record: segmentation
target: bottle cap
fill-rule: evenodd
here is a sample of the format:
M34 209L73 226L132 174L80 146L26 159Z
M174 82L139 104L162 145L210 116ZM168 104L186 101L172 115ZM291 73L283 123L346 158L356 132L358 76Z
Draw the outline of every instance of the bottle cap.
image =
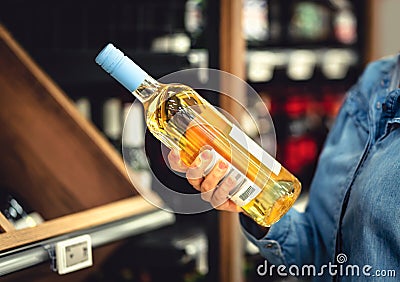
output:
M95 60L97 64L98 64L107 72L118 81L126 88L131 92L137 89L147 76L149 75L144 71L129 58L125 56L123 52L118 49L112 44L110 43L99 53Z

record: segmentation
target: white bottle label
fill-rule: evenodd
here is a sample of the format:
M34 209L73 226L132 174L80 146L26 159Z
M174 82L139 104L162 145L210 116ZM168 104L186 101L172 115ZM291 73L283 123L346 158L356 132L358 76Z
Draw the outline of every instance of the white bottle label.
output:
M225 175L218 185L222 185L225 180L229 177L234 179L236 183L235 187L229 192L229 199L233 201L237 205L241 207L247 204L257 196L261 192L261 188L255 184L236 168L230 164ZM228 163L222 156L213 149L211 151L213 158L204 171L204 176L210 173L213 168L218 162L218 161L223 160Z
M257 159L262 163L272 172L277 176L280 172L281 168L281 164L277 161L263 149L253 140L247 136L244 132L234 125L233 125L232 129L229 135L231 137L242 146L247 149L249 153L250 153Z
M241 207L246 205L247 204L252 200L261 192L261 188L256 185L251 181L247 178L246 178L242 185L238 188L237 192L233 194L230 198L235 204Z

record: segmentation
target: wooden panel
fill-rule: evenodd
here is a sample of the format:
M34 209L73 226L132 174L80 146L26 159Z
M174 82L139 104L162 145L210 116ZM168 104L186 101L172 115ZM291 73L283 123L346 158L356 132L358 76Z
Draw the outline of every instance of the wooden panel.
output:
M245 70L245 42L242 33L242 26L241 22L242 14L242 0L221 0L220 44L220 69L235 75L242 79L244 78ZM221 273L220 282L240 282L244 281L244 277L243 273L244 269L242 239L237 213L221 212L219 217L220 225L220 259ZM232 83L226 83L222 82L221 88L224 93L229 93L239 102L244 102L244 92L241 91L240 85L232 85ZM226 110L236 117L240 116L240 106L227 96L221 96L220 100L222 108Z
M0 252L17 247L49 238L76 231L89 228L139 214L150 211L156 208L140 197L132 197L126 199L76 213L57 218L43 223L34 227L11 231L0 234Z
M367 0L368 10L365 30L367 33L367 42L365 42L367 53L367 62L379 59L386 56L397 54L400 50L400 38L398 35L398 28L400 24L400 19L398 16L398 12L400 8L400 1L396 0Z
M82 117L71 102L63 92L35 63L0 24L0 156L0 186L9 189L46 219L50 219L132 196L136 194L126 172L120 156L94 127Z
M6 232L11 231L15 229L13 225L12 225L10 221L8 221L6 217L0 212L0 233L2 232Z

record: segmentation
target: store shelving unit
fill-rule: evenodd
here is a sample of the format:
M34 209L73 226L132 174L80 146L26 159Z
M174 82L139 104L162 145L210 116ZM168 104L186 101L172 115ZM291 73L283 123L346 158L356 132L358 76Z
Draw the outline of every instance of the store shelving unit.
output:
M43 255L44 246L80 233L91 234L94 230L106 232L113 224L113 232L121 231L118 236L106 236L98 245L108 243L124 237L164 226L174 222L174 215L158 210L138 195L128 177L123 162L117 153L95 128L81 116L67 96L40 68L19 45L4 27L0 25L0 55L2 63L0 67L0 119L3 126L1 130L1 186L18 195L44 217L45 222L34 227L16 230L2 214L0 218L0 275L51 259ZM31 250L38 247L42 253L39 260L30 256L26 257L26 250ZM122 231L129 223L129 230Z
M250 30L247 40L246 53L246 79L267 103L274 123L277 142L277 158L286 168L297 176L302 183L304 192L309 189L319 154L327 133L347 90L354 84L365 66L369 44L367 40L369 22L367 22L368 16L369 1L352 0L336 1L292 0L260 0L247 3L257 3L257 14L252 10L244 21L248 25L258 19L256 26L260 26L263 19L265 25L264 36ZM260 10L266 11L264 19L260 16Z

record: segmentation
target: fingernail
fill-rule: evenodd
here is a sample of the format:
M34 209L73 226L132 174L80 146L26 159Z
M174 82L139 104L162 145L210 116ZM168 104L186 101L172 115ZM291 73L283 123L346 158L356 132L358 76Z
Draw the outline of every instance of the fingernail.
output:
M218 167L220 170L224 170L228 167L228 163L227 163L224 161L220 161L218 165Z
M200 155L200 158L204 160L207 160L211 158L211 152L208 150L203 151Z

